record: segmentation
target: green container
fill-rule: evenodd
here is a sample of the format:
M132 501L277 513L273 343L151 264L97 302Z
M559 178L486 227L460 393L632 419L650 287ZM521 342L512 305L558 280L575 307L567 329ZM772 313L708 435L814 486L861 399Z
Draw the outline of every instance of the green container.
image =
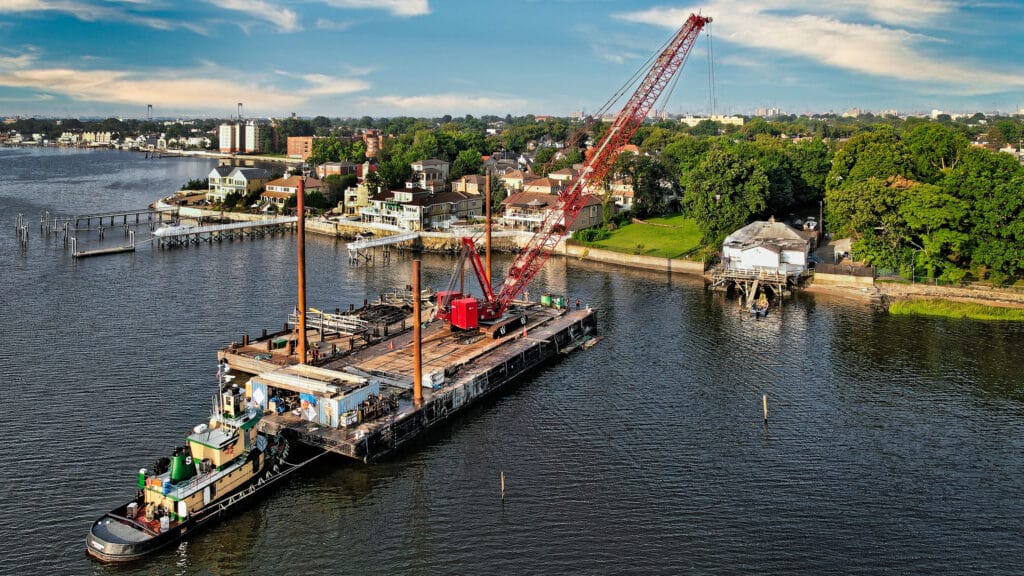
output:
M550 293L546 293L541 296L540 302L542 306L550 307L552 304L552 297Z
M562 309L566 307L566 302L564 296L556 295L551 295L551 306L557 309Z
M170 479L173 484L193 477L196 473L194 464L190 455L184 454L177 454L171 458L170 473Z

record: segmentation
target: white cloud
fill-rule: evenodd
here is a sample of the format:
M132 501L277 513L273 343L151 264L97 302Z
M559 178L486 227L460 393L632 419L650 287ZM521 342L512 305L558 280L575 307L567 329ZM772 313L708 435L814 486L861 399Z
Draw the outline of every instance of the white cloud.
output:
M319 98L343 96L368 90L372 85L359 77L369 70L349 70L347 77L322 74L301 74L285 71L277 71L266 77L225 68L209 61L200 62L198 66L186 69L147 69L143 70L87 69L40 63L38 52L31 48L21 55L0 55L0 87L39 91L64 96L78 101L112 104L153 105L165 109L188 111L209 110L218 107L218 103L245 102L247 109L274 112L297 109Z
M975 63L931 56L918 47L934 40L926 36L896 27L841 21L839 17L859 9L883 22L923 25L954 8L949 3L939 0L853 0L843 4L840 11L832 9L831 4L804 0L769 0L754 3L741 0L712 0L702 12L714 18L713 27L716 38L747 48L757 48L800 57L839 69L921 84L951 86L962 92L979 94L1013 89L1024 85L1024 76L1010 72L989 70ZM657 7L646 10L617 14L618 19L675 29L679 27L695 9Z
M279 70L275 72L281 76L300 80L306 84L301 87L295 87L296 92L308 97L313 96L342 95L368 90L371 86L368 82L360 79L335 77L323 74L295 74L285 71Z
M336 8L373 9L380 9L385 10L394 15L401 16L417 16L429 14L430 10L428 0L322 0L323 3Z
M194 23L160 18L139 13L116 6L95 4L85 0L1 0L0 5L0 13L47 12L55 12L66 13L74 17L87 22L100 21L128 22L160 30L186 29L203 35L207 31L201 26ZM118 0L122 3L145 9L149 6L137 0Z
M349 29L354 24L350 21L335 21L319 18L316 22L316 28L324 30L339 31L344 31Z
M207 2L225 10L238 11L260 20L273 24L282 32L295 32L301 30L296 12L262 0L206 0Z
M471 112L484 113L503 113L524 108L527 103L524 99L509 97L477 96L448 93L441 94L406 96L392 95L378 96L368 100L364 103L379 106L384 105L405 112L420 114L442 113L459 114Z

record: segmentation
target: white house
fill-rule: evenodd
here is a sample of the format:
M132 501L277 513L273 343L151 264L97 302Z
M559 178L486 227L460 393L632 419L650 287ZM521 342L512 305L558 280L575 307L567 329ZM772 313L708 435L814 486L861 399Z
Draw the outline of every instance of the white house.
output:
M368 206L358 208L362 221L394 225L412 231L449 228L453 221L482 216L483 197L462 192L444 192L436 193L420 190L393 190L377 194L368 200Z
M208 176L209 182L207 200L212 203L223 202L226 196L233 193L243 196L260 190L269 179L270 173L266 170L258 168L252 168L219 166L210 172Z
M729 235L723 243L723 263L727 269L731 270L799 275L807 270L807 257L810 246L809 240L786 224L772 220L753 222Z

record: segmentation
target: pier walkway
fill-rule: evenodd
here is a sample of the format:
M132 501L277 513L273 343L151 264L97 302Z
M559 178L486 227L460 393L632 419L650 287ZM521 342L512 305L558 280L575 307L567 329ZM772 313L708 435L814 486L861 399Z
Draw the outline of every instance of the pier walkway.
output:
M376 237L366 238L351 242L347 246L350 263L368 261L372 258L363 252L378 247L388 248L392 245L418 240L421 235L417 232L408 232L406 233ZM384 258L387 259L387 252Z
M294 229L297 219L293 216L265 220L201 226L170 226L157 229L152 233L160 248L185 246L207 242L251 238L259 236L272 235L278 232L283 233L287 230Z
M100 226L103 226L104 220L108 220L111 227L115 225L116 220L120 220L123 225L129 224L129 216L134 216L134 223L139 224L144 214L148 222L152 222L155 215L157 222L163 222L165 215L168 215L172 221L177 217L178 213L177 207L166 207L148 208L79 215L67 219L75 222L75 229L79 228L81 221L85 221L87 227L91 225L91 221L94 219L98 220Z

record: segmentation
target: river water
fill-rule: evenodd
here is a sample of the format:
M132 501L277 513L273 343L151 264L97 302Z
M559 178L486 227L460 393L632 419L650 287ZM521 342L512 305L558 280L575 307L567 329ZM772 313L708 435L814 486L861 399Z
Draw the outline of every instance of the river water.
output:
M260 502L190 541L139 564L116 569L87 560L83 546L91 521L134 493L134 473L164 454L209 413L217 348L266 327L277 329L295 304L292 236L161 251L142 244L138 253L72 261L59 236L41 237L37 221L44 211L67 214L138 208L213 168L210 160L153 159L122 152L0 149L0 365L4 439L0 446L0 573L7 574L684 574L1020 574L1024 550L1024 396L1021 373L1024 327L1014 324L890 317L856 301L799 296L760 321L737 312L736 303L708 293L696 278L621 270L577 260L552 259L530 289L564 293L596 308L603 341L547 367L507 393L477 406L414 449L382 464L366 466L329 458L300 473ZM312 235L308 249L309 304L321 308L343 307L409 282L410 261L404 255L389 267L350 268L343 242ZM438 288L445 284L454 260L426 254L423 281ZM31 222L28 246L20 247L14 228L18 212ZM762 394L769 398L770 423L762 422ZM501 471L507 479L504 503L498 494Z

